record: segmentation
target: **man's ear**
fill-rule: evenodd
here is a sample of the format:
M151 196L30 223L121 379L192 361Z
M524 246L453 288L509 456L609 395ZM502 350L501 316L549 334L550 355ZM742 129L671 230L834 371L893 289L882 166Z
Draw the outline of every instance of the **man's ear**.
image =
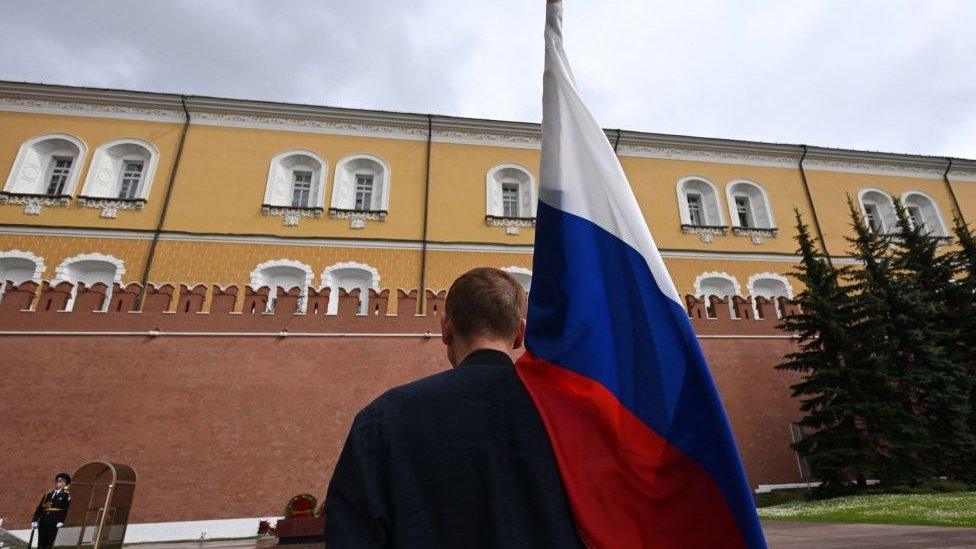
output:
M452 344L454 338L453 329L446 315L442 315L440 319L441 337L443 343L448 346Z
M524 343L526 327L526 319L521 319L518 326L512 348L515 350L517 350L523 347Z

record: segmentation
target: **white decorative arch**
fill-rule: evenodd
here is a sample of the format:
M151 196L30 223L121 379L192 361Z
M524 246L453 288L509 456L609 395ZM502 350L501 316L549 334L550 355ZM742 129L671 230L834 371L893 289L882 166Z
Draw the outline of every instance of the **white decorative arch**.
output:
M45 270L45 264L43 258L30 252L13 249L14 250L0 251L0 285L4 280L4 271L3 266L5 260L12 262L23 261L25 268L27 262L33 263L33 271L23 280L14 280L15 284L28 280L39 281L42 277ZM2 286L0 286L0 291L2 291Z
M681 223L685 225L693 225L687 199L689 192L701 195L703 210L703 225L710 226L725 226L725 220L724 213L720 205L718 189L715 184L705 177L697 176L687 176L679 179L676 185L676 191L679 207Z
M704 297L703 284L709 279L724 279L730 283L733 291L728 297L732 295L741 295L741 286L736 277L725 272L719 272L712 271L699 274L694 281L694 293L696 297Z
M867 223L870 217L869 212L869 205L873 205L877 209L882 233L890 233L894 231L897 223L897 217L895 212L893 200L890 194L883 190L878 188L867 187L860 190L858 194L858 201L862 213Z
M326 267L321 274L322 286L331 288L327 310L327 314L336 314L338 310L339 289L344 289L348 291L355 289L360 289L360 314L366 314L368 310L368 290L372 289L376 291L380 291L380 276L377 269L367 264L355 262L340 262Z
M313 272L310 266L299 261L281 258L283 259L265 261L257 265L250 275L250 284L252 288L267 286L269 290L266 312L273 312L275 302L277 298L277 289L280 288L286 291L298 286L301 290L297 312L301 313L305 312L308 290L313 277Z
M538 188L536 179L530 169L518 164L507 163L494 166L486 172L486 215L496 217L536 218ZM518 216L505 216L503 200L503 187L507 184L515 184L518 189Z
M785 296L789 299L793 299L794 293L792 286L788 279L784 276L777 273L769 272L761 272L750 276L747 282L747 289L750 296L756 296L756 283L765 280L773 280L782 284L785 290ZM762 295L765 297L770 297L768 296Z
M113 282L120 283L125 272L124 262L122 260L110 255L98 253L89 253L87 254L81 254L65 259L55 270L55 279L74 283L78 282L74 278L71 268L74 265L84 262L100 262L114 265Z
M33 137L24 142L20 147L4 187L5 193L59 196L73 196L87 152L87 145L80 139L71 134L61 133L53 133ZM68 175L61 192L52 194L47 191L56 158L71 158L71 164Z
M282 259L266 261L257 265L250 275L251 282L251 286L255 288L266 285L269 280L267 276L268 272L275 268L287 268L303 272L305 286L310 285L313 277L313 272L310 266L299 261L282 258ZM291 288L283 288L287 290Z
M334 209L368 211L388 211L389 207L391 174L389 164L379 156L361 153L344 157L337 163L330 207ZM361 175L372 176L372 189L368 207L357 207L357 199L356 192L357 178Z
M268 206L289 208L293 207L316 208L324 208L324 200L326 183L325 179L328 169L327 161L320 154L304 149L292 149L280 153L273 157L270 164L264 200L264 205ZM294 182L294 171L308 171L312 172L310 195L306 206L293 206Z
M940 212L937 202L930 195L918 190L910 190L903 193L899 199L906 211L909 207L918 207L923 219L924 223L929 230L929 234L936 236L948 236L949 234Z
M516 266L510 266L500 269L503 271L511 275L518 282L522 285L526 292L530 291L532 279L532 270L524 267Z
M769 229L775 228L775 224L768 195L762 185L750 180L741 179L729 182L726 186L726 196L732 224L735 227ZM748 227L742 224L739 218L737 205L735 200L737 196L743 196L747 198L751 210L749 214L753 224Z
M55 279L70 282L73 286L65 310L72 310L78 288L78 282L84 282L88 287L98 282L108 285L102 305L102 311L107 310L113 290L113 283L121 284L122 277L125 272L124 262L120 259L110 255L98 253L91 253L78 255L65 259L55 270Z
M81 195L87 198L118 199L126 160L143 162L142 174L133 198L144 201L148 199L158 160L159 154L157 147L148 141L132 138L123 138L104 143L94 152L92 160Z

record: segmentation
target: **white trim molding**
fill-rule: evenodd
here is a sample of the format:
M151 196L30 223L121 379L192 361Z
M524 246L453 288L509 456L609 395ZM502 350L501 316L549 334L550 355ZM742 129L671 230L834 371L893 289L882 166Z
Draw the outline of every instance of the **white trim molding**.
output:
M757 281L764 279L771 279L783 283L786 289L786 297L789 299L793 299L794 295L793 287L787 278L781 274L770 272L761 272L750 276L747 282L747 289L749 293L749 296L754 296L754 286Z
M703 204L705 219L704 225L725 226L726 224L724 212L719 199L720 194L716 185L710 179L697 175L692 175L679 178L676 184L675 190L678 200L681 223L687 225L691 225L690 213L688 207L685 187L687 183L694 182L700 182L705 184L712 192L712 199L711 210L709 210L709 206L705 201L706 197L703 196Z
M22 143L9 173L0 198L0 204L24 204L24 213L28 215L39 215L44 206L66 206L74 193L83 165L87 158L87 145L80 139L68 133L53 133L35 136ZM55 158L71 157L71 165L60 192L53 194L48 194L47 187L53 174Z
M329 214L332 219L350 219L350 228L360 229L365 227L365 221L385 221L389 208L391 190L392 174L388 163L382 158L373 154L357 153L342 158L336 165ZM369 208L356 208L357 175L367 175L372 177L372 183Z
M704 280L710 278L715 278L724 279L732 283L734 291L734 295L741 295L741 286L736 277L725 272L708 271L702 273L697 276L694 282L694 294L697 298L703 296L701 285Z
M142 209L144 203L148 200L159 157L159 151L155 145L145 140L133 138L123 138L104 143L95 150L79 199L79 205L102 209L101 217L116 218L118 209ZM119 194L123 173L124 165L127 160L139 160L144 162L137 189L132 198L120 198Z
M263 215L283 216L285 226L296 226L300 217L322 217L327 182L328 162L324 157L313 151L305 149L290 149L275 155L270 162L262 210ZM293 185L293 172L295 168L304 168L312 172L312 181L308 206L292 207Z
M13 249L12 250L0 251L0 259L9 258L29 260L35 264L34 273L31 280L40 281L46 268L44 259L31 252Z
M306 288L310 285L314 275L310 266L299 261L282 258L283 259L265 261L257 265L255 269L250 273L250 284L253 288L257 288L266 285L261 277L262 273L265 269L276 267L288 267L300 270L305 273L305 284ZM285 288L286 290L291 288Z
M357 269L366 271L370 273L370 288L377 291L380 291L380 277L379 272L376 268L364 263L352 262L340 262L329 266L324 269L321 274L321 285L331 288L337 292L336 281L333 274L336 270L345 269Z
M908 190L903 193L899 199L903 207L907 209L909 205L921 206L921 204L910 204L909 200L914 196L922 197L926 201L931 208L931 212L923 212L923 216L927 213L934 217L938 225L934 228L936 233L935 236L944 237L949 237L949 232L941 214L937 201L931 196L924 192L919 190ZM932 220L925 219L926 223Z
M114 279L114 283L120 283L125 272L124 262L114 256L95 252L95 253L81 254L67 258L55 269L55 276L56 280L73 282L73 284L77 282L72 280L68 272L68 268L73 264L83 261L99 261L113 264L115 266Z

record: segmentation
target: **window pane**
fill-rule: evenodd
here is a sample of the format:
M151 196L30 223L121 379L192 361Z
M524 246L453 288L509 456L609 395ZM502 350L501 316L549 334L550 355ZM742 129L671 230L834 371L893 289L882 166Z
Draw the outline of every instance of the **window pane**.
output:
M72 158L54 157L52 161L51 173L46 192L49 195L59 195L63 194L65 184L67 180L73 160Z
M127 161L124 163L119 193L119 198L126 199L133 199L136 197L142 174L143 166L143 162Z
M744 196L736 196L735 201L736 209L740 227L744 227L748 228L753 226L752 219L752 214L749 197Z
M686 195L690 224L700 226L705 224L704 220L702 202L702 195L690 193Z
M310 207L311 187L312 172L308 171L299 171L297 170L293 172L293 182L292 207Z
M915 228L924 229L925 225L924 218L919 207L917 206L910 206L907 208L907 212L912 223Z
M504 183L502 186L502 194L503 216L512 218L519 217L519 186L515 183Z
M372 209L373 178L373 174L356 174L355 205L354 209L358 211L367 211Z
M879 213L876 205L869 203L864 204L866 221L870 229L874 232L879 233L883 231L883 227L881 222Z

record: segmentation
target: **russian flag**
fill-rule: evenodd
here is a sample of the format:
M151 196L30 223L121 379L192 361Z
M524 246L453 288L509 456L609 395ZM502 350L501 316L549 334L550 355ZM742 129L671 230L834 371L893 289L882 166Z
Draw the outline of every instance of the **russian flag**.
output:
M525 355L517 361L517 371L541 415L551 441L580 534L589 546L604 548L655 547L709 548L766 546L728 421L691 325L621 167L602 130L582 102L561 44L562 3L550 1L547 6L540 190Z

